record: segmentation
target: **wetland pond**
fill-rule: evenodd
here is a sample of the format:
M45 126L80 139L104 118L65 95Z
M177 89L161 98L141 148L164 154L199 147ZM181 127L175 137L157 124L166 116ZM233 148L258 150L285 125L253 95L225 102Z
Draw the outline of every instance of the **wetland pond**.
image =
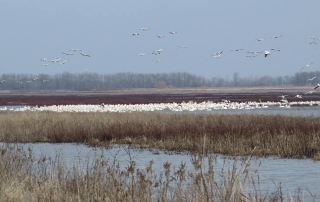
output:
M44 155L49 158L54 159L58 157L62 160L69 169L75 165L81 170L91 165L95 159L102 158L111 162L119 163L120 169L124 169L128 166L131 159L136 162L136 168L145 170L147 164L152 160L154 161L153 168L155 172L164 172L163 164L168 161L171 165L172 170L178 168L181 162L186 163L186 172L193 172L194 168L191 162L191 155L186 153L179 154L156 150L144 150L131 148L127 145L115 145L109 148L100 148L90 147L80 144L65 143L61 144L39 143L19 143L17 145L22 147L26 152L28 148L32 148L33 155L36 160ZM307 200L311 199L311 192L317 201L320 201L320 161L315 161L308 159L280 159L275 157L259 158L258 159L253 157L250 161L249 170L254 175L259 175L260 187L262 191L268 191L269 194L277 190L277 186L281 185L283 193L292 195L299 190ZM232 169L232 166L235 161L238 168L243 160L234 161L234 158L222 155L216 155L213 165L215 173L219 174L224 170ZM205 166L207 161L205 160Z

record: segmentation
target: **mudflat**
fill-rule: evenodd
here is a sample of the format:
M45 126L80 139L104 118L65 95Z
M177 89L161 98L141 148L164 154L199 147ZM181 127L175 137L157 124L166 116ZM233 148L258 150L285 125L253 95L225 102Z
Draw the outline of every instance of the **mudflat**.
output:
M194 102L200 102L207 101L218 102L224 99L234 102L259 101L279 101L281 95L287 95L287 99L291 101L320 101L320 91L314 90L312 86L296 87L248 87L228 88L224 87L218 88L176 88L154 89L132 89L110 90L93 90L83 91L61 90L5 91L0 91L0 105L28 105L32 106L55 105L82 104L99 104L103 103L108 104L140 104L176 102L177 103L193 101ZM296 98L296 94L301 94L303 98ZM304 94L310 91L315 91L310 94Z

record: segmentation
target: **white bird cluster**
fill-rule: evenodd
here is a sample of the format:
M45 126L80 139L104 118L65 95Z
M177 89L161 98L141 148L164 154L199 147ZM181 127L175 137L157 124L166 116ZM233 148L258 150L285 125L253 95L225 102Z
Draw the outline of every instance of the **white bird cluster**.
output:
M65 112L124 112L138 112L167 111L177 112L186 111L203 111L226 110L246 110L263 109L272 106L284 107L288 108L292 105L320 105L320 101L298 101L286 102L282 101L276 102L258 102L252 101L248 102L214 102L210 101L198 103L197 102L189 101L190 102L174 103L164 103L142 104L118 104L114 105L110 104L92 105L58 105L46 106L34 107L26 106L18 108L2 107L0 111L10 110L11 111L42 111Z

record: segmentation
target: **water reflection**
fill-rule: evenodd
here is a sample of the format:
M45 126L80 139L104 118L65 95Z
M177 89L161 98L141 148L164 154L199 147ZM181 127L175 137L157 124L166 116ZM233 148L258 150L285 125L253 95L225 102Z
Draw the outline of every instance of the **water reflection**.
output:
M142 169L152 160L154 161L153 169L157 172L163 172L163 163L167 162L171 163L172 168L178 168L181 162L185 162L187 172L192 172L194 169L191 160L191 156L187 154L172 154L162 151L139 150L130 148L126 145L117 145L108 149L96 148L88 147L84 145L80 145L68 143L61 144L39 143L28 143L24 144L18 144L26 150L31 147L33 149L35 159L40 158L41 155L45 155L53 159L58 156L62 157L66 164L70 168L75 164L85 169L88 161L92 163L97 158L104 158L109 160L109 162L119 163L121 169L123 169L129 165L130 158L136 162L137 168ZM309 191L313 194L320 195L320 163L319 161L291 159L278 159L273 157L257 159L251 160L249 169L254 172L256 169L260 177L261 188L264 190L274 191L280 182L284 192L293 194L299 187L305 195L310 197ZM232 165L234 161L233 159L222 155L217 155L216 161L214 163L214 169L218 174L226 164ZM317 199L320 200L319 196Z

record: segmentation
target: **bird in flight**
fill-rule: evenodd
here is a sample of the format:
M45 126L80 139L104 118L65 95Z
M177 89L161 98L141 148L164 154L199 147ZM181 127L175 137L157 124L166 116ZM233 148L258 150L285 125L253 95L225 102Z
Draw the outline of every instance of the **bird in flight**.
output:
M255 40L259 41L263 41L265 39L262 38L260 38Z
M177 34L177 32L175 31L172 31L168 33L172 34Z
M151 30L149 28L141 28L142 32L143 31Z
M239 51L244 49L241 48L237 48L239 49L233 49L230 51Z
M132 36L138 36L140 34L138 33L133 33Z
M68 60L65 60L59 64L62 65L66 63L67 61Z
M211 56L213 56L218 59L220 58L223 52L224 51L220 51L215 53Z
M35 78L31 81L35 81L39 79L38 78Z
M158 38L163 38L165 36L161 35L157 35Z
M266 57L271 53L268 51L264 51L265 58Z
M320 86L319 82L314 88L315 89L319 88Z
M90 55L82 53L79 53L83 56L86 57L90 57Z
M48 80L43 80L42 83L50 81Z
M75 51L73 52L82 51L81 49L80 49L72 49L69 51Z
M6 80L2 80L0 83L6 82Z
M314 62L311 62L313 63L308 64L301 68L301 70L305 68L309 68Z
M71 53L62 52L62 54L69 55L73 55L75 54Z
M282 36L283 35L276 35L274 36L270 37L272 38L278 38Z
M145 54L146 53L143 53L139 54L139 56L144 56Z
M315 79L317 77L312 77L314 78L307 79L307 81L311 81Z
M47 58L43 58L43 59L40 60L43 61L47 60Z
M276 52L280 52L280 49L271 49L271 50Z

